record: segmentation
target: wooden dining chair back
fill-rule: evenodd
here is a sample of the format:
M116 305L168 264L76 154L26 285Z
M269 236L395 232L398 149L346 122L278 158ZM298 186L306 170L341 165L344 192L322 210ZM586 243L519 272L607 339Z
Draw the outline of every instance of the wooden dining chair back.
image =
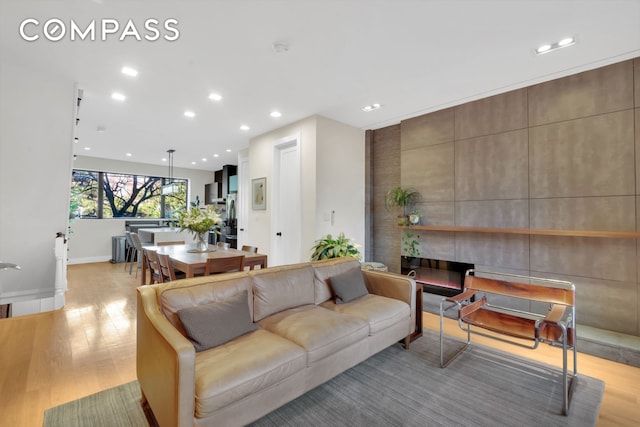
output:
M158 258L158 255L156 251L143 248L144 256L146 260L148 269L150 273L150 284L159 283L164 283L163 277Z
M239 256L237 256L214 258L209 258L206 265L205 270L205 275L224 273L238 271L243 271L244 269L245 258L243 254Z
M165 242L160 242L156 243L156 246L162 246L179 245L184 245L185 243L185 241L163 241Z
M258 247L254 246L244 245L242 247L242 251L254 253L257 253L258 251ZM249 270L254 270L255 265L250 265L249 268Z
M185 277L183 273L176 273L171 263L170 256L166 254L157 253L157 256L162 276L164 282L173 281L184 278Z

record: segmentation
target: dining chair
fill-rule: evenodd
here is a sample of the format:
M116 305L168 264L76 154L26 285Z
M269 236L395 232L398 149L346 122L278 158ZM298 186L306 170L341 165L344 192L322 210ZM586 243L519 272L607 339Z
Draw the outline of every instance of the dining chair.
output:
M206 265L204 275L223 273L238 271L244 271L244 264L245 258L243 254L238 256L225 257L217 258L209 258Z
M163 282L172 281L185 278L185 274L181 272L176 273L171 263L170 256L166 254L157 253L157 257L161 273L163 280Z
M258 247L255 246L243 245L241 250L247 252L257 253L258 251ZM250 265L249 268L249 270L254 270L255 265Z
M156 243L156 246L161 246L178 245L184 245L185 243L185 241L163 241L165 242L160 242Z
M150 273L150 284L159 283L164 283L164 279L161 268L159 262L158 255L156 251L144 248L143 250L145 259L147 263L147 267Z

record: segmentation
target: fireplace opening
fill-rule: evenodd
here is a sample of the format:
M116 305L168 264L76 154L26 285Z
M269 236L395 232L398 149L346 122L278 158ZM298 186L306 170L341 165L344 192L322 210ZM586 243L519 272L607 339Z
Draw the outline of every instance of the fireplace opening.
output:
M424 258L415 258L410 261L407 257L402 257L402 264L401 273L406 275L415 270L415 281L422 284L424 292L445 296L452 296L461 293L463 289L465 272L470 269L474 268L473 264L443 260Z

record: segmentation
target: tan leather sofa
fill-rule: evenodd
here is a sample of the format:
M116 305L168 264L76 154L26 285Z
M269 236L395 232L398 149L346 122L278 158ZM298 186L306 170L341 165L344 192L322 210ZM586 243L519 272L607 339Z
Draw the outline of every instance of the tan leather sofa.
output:
M403 339L407 346L415 325L415 282L410 278L385 272L362 271L368 294L346 303L335 304L330 278L361 267L358 261L348 258L337 259L270 268L248 272L200 277L138 288L137 357L137 373L143 396L161 426L226 426L243 425L254 421L389 346ZM209 349L197 353L178 317L179 310L226 300L247 290L250 317L258 329Z

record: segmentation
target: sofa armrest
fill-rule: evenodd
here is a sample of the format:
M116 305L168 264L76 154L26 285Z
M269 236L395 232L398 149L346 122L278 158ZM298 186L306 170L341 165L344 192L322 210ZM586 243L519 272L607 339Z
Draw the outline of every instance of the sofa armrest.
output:
M155 290L151 285L138 288L136 370L143 395L149 404L160 426L193 426L195 400L194 396L195 386L195 348L166 318L160 311Z
M415 332L416 318L416 283L413 279L406 276L393 273L374 271L363 271L366 286L370 293L406 302L410 306L412 331L410 332Z

